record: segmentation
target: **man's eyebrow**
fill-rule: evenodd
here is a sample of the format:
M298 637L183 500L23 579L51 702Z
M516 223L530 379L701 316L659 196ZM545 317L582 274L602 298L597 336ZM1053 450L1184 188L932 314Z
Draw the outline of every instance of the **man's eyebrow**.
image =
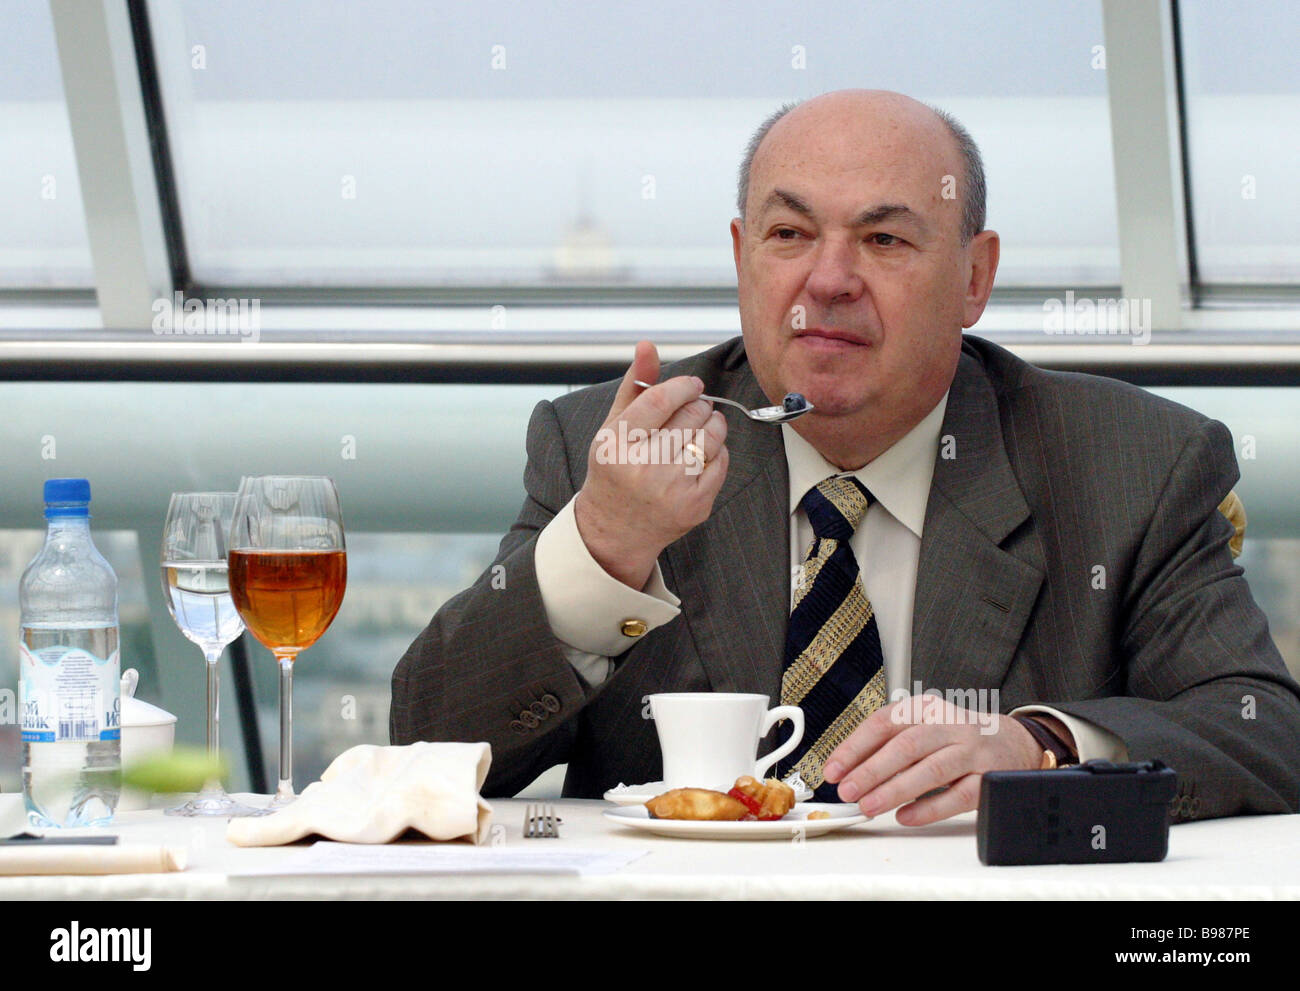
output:
M924 231L928 231L929 227L921 216L905 204L882 204L865 210L854 219L854 226L869 226L888 220L900 220L910 222ZM774 189L764 203L761 210L765 211L775 206L784 206L799 214L812 218L815 214L811 207L795 194L781 189Z
M774 189L764 202L760 212L765 212L775 206L784 206L804 216L813 217L813 211L806 203L795 194L779 189Z
M888 220L901 220L910 222L923 230L928 230L928 226L920 215L904 204L885 204L862 211L855 220L855 226L869 226Z

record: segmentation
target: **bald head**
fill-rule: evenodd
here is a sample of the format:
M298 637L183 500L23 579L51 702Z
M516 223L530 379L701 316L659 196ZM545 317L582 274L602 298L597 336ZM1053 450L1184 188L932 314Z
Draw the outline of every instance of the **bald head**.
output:
M842 90L821 95L806 101L786 104L762 123L748 144L739 172L737 210L743 219L747 214L751 177L756 169L761 169L764 156L775 146L832 140L861 142L869 147L885 141L905 143L920 157L950 161L953 175L960 175L961 214L958 234L964 246L985 227L986 191L982 160L977 146L965 128L951 115L899 93L877 90Z

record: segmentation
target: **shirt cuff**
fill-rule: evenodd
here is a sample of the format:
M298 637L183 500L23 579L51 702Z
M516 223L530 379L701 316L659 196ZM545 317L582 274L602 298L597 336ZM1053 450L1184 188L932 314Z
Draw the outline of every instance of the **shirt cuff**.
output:
M1079 762L1097 759L1118 763L1127 762L1129 758L1126 744L1118 736L1090 722L1043 705L1029 705L1014 709L1009 715L1021 715L1046 714L1054 717L1064 724L1072 735Z
M535 570L542 601L552 632L561 642L583 653L607 658L620 655L634 645L644 634L678 617L680 600L667 589L657 562L643 590L638 592L607 573L592 557L578 531L574 509L574 500L570 500L539 534L534 555Z

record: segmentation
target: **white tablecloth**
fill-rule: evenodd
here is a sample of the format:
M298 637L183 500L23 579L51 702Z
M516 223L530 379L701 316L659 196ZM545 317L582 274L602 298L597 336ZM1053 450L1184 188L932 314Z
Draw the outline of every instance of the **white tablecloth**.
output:
M240 865L285 863L308 852L308 846L238 849L224 841L226 822L165 817L159 810L123 813L108 830L127 842L167 844L188 849L188 870L173 874L94 877L0 877L0 899L315 899L544 898L557 899L745 898L964 899L1300 899L1300 816L1243 817L1181 824L1171 828L1168 859L1160 863L1031 867L986 867L977 860L974 813L920 829L899 826L891 813L872 822L804 841L732 842L664 838L623 828L600 816L606 802L565 800L555 804L563 822L560 840L522 840L525 800L493 800L493 823L504 826L506 845L566 844L576 848L650 851L615 874L591 876L364 876L228 877ZM0 795L0 828L5 836L22 828L21 796ZM266 804L266 796L239 796L254 804Z

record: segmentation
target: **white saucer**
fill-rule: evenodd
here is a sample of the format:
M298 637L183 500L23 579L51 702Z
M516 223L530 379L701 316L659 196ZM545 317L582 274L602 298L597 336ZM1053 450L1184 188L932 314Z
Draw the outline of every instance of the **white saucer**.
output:
M854 804L798 803L784 819L773 821L700 821L652 819L645 807L623 807L605 810L603 816L621 825L659 835L695 839L738 840L789 840L810 837L856 825L868 820ZM807 814L814 811L827 811L831 818L808 820Z
M603 799L620 806L638 806L670 790L663 781L635 785L620 785L604 793ZM803 789L796 789L795 797L797 802L805 802L813 797L813 791L805 786ZM718 789L724 792L729 789Z

